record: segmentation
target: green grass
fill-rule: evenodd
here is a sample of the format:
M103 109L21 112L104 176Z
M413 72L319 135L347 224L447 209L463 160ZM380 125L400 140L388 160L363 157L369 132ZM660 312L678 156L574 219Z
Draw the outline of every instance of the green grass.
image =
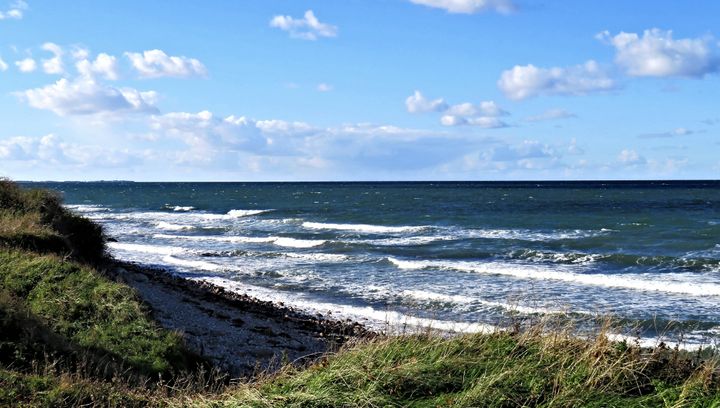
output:
M217 398L194 397L177 405L244 407L436 407L440 406L483 407L703 407L720 406L720 391L714 359L694 367L687 358L693 357L674 350L645 350L607 341L600 335L596 341L578 340L566 333L547 336L536 330L523 334L500 333L467 335L447 339L436 336L408 336L379 339L344 350L305 370L287 368L279 374L254 384L243 385Z
M158 406L164 405L160 398L133 392L132 390L112 384L88 381L84 379L67 375L41 374L29 374L0 368L0 406L19 406L56 408L63 407L78 407L82 406L93 407L97 406L118 407L135 407Z
M91 268L72 262L64 261L55 256L31 254L17 250L0 250L0 288L14 298L23 299L23 304L32 315L43 320L52 332L61 335L77 346L106 355L113 361L127 365L141 372L151 374L162 373L178 368L187 368L188 361L184 357L184 349L180 337L174 333L160 329L148 316L132 289L125 285L109 281Z

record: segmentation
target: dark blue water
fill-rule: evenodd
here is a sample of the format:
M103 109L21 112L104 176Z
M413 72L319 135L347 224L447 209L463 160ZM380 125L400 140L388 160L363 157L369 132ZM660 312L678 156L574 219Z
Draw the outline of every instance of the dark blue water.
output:
M356 318L424 325L470 331L501 322L514 315L570 315L613 314L641 327L647 335L655 335L671 322L691 341L716 341L720 324L720 182L673 182L414 183L56 183L32 184L62 191L69 207L102 223L118 242L110 245L117 258L168 267L190 278L207 279L265 299L278 300L310 310Z

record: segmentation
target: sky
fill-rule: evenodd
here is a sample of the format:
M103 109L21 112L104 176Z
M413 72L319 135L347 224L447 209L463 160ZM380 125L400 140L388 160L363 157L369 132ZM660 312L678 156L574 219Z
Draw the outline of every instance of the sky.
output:
M21 180L250 181L677 179L719 179L720 169L720 2L713 0L682 1L398 0L258 0L224 1L0 0L0 177Z

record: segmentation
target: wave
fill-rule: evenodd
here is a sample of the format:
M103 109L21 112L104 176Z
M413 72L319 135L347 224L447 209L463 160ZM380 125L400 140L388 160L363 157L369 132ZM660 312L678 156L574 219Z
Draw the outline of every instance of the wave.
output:
M594 230L559 230L546 232L533 230L521 229L471 229L457 234L464 238L504 239L510 240L537 241L571 240L589 238L604 235L614 231L608 229Z
M408 297L422 301L462 304L466 304L473 303L495 308L501 308L509 312L513 313L549 315L554 314L568 315L569 314L576 314L591 315L591 312L582 310L562 310L525 306L515 303L506 303L489 301L461 295L450 295L421 290L406 290L401 292L401 296Z
M178 266L195 269L214 272L224 269L221 265L216 264L209 262L204 261L192 260L180 259L170 254L163 257L162 261L168 264Z
M296 253L290 252L281 254L281 256L288 258L294 259L298 259L307 261L312 262L343 262L347 261L350 257L346 255L338 254L316 253Z
M175 231L186 230L190 230L195 229L195 227L190 225L182 225L170 223L162 221L160 221L155 224L157 228L166 230Z
M303 222L302 225L304 228L311 229L336 230L343 231L351 231L376 234L381 233L393 233L416 232L426 229L428 226L385 226L365 224L346 224L330 223L308 222Z
M430 268L445 269L484 274L509 276L522 279L559 281L584 285L618 288L645 291L660 292L698 296L720 296L720 285L712 283L696 283L684 281L670 280L647 279L632 277L625 275L591 274L582 274L558 270L557 266L552 268L530 265L490 262L485 263L462 261L455 262L437 261L416 261L400 260L389 256L387 260L400 269L426 269Z
M271 243L279 246L297 248L307 248L316 247L325 244L327 240L305 240L286 237L279 237L275 236L265 237L227 236L187 236L179 235L155 234L153 238L170 239L177 239L195 241L209 241L235 243Z
M449 303L470 303L474 301L474 299L466 296L458 295L448 295L439 293L420 290L404 290L399 294L403 297L409 297L418 300L425 301Z
M168 205L166 204L164 208L169 209L175 212L188 212L196 209L195 207L191 206L174 206Z
M511 251L506 258L538 262L567 264L588 265L599 262L608 263L622 267L644 266L652 268L697 270L701 271L714 270L720 266L720 259L717 259L717 253L713 253L712 249L705 251L690 252L681 257L665 256L651 256L615 253L611 254L592 254L577 252L546 252L528 249Z
M345 305L312 300L301 294L293 294L275 291L260 287L245 284L218 277L202 277L195 280L204 280L240 294L246 294L265 301L278 302L307 312L327 314L332 318L347 318L367 324L378 329L393 332L402 331L407 325L419 329L431 329L449 332L474 333L492 333L499 329L495 326L479 323L466 323L453 321L422 318L408 315L393 311L379 310L369 307Z
M138 244L115 242L108 242L108 247L114 250L143 253L163 255L173 255L191 252L189 250L184 248L171 246L162 246L156 245Z
M110 211L109 208L94 204L85 204L67 205L67 203L64 207L72 211L83 213L88 213L106 211Z

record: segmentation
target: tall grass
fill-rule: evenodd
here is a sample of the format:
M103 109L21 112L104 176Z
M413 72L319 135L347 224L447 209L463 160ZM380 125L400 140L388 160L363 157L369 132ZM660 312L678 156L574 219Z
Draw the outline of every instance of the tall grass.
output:
M61 199L58 194L47 190L33 189L24 189L9 180L0 179L0 244L42 252L60 253L85 262L96 263L101 262L105 256L105 237L101 226L87 219L72 213L63 207Z
M717 406L720 402L720 392L716 358L695 361L692 356L681 351L664 348L645 349L623 343L609 342L601 330L594 339L578 339L568 331L548 332L541 323L521 333L502 332L466 335L448 338L430 334L380 338L348 347L305 370L288 367L280 373L253 384L245 384L227 392L219 398L196 396L182 401L177 405L245 407L434 407L447 406L470 407L662 407Z

